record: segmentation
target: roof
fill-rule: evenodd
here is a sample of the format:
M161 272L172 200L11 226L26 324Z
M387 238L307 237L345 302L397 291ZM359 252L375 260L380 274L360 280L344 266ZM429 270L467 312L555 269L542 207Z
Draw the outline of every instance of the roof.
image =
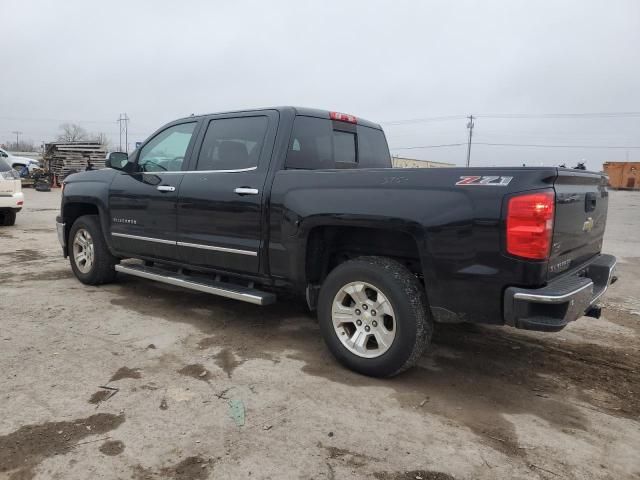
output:
M239 113L274 110L280 112L291 111L296 115L300 115L328 119L330 119L330 111L328 110L318 109L305 107L285 106L280 106L276 107L267 107L219 112L215 112L197 115L193 115L179 119L180 120L191 118L200 118L212 115ZM357 116L357 124L373 128L382 129L380 125ZM340 112L344 114L349 112Z

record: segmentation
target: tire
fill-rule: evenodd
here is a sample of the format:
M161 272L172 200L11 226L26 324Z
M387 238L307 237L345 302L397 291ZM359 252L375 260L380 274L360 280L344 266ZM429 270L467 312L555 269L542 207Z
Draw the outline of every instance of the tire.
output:
M75 276L83 283L89 285L98 285L112 282L116 277L115 265L119 260L110 253L106 244L98 215L86 215L78 218L72 225L68 239L68 247L70 263Z
M15 225L17 214L18 213L14 210L7 210L3 211L0 211L0 226L11 226Z
M329 349L341 364L361 374L377 377L391 377L415 365L429 344L432 335L433 325L424 289L420 282L406 267L394 260L383 257L360 257L339 265L328 275L320 291L318 302L318 319L321 333ZM334 327L334 311L336 319ZM379 307L380 312L374 310Z

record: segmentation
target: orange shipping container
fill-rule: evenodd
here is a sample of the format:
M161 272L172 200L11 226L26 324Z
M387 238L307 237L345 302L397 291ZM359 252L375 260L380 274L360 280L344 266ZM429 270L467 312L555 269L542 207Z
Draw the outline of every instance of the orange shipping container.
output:
M606 162L604 165L604 171L609 177L609 185L615 189L629 189L640 190L640 162Z

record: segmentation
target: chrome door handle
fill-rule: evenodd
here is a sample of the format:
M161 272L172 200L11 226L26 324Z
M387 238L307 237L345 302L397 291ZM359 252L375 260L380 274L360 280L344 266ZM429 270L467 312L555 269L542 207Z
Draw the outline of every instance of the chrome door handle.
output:
M177 189L173 186L161 185L159 186L157 186L157 190L163 192L173 192Z
M259 190L254 188L242 187L238 187L234 189L234 193L241 195L257 195L259 192Z

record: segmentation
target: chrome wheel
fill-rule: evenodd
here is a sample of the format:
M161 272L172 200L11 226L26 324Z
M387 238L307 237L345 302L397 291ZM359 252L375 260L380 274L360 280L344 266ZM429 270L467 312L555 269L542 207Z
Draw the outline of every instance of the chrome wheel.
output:
M376 286L363 282L351 282L340 289L334 299L332 307L332 319L335 332L340 341L351 353L364 358L375 358L385 353L391 346L395 338L396 330L396 321L393 307L385 295Z
M83 228L79 228L76 233L73 240L73 257L76 266L80 272L86 274L90 272L93 266L94 260L94 247L93 240L89 232Z

